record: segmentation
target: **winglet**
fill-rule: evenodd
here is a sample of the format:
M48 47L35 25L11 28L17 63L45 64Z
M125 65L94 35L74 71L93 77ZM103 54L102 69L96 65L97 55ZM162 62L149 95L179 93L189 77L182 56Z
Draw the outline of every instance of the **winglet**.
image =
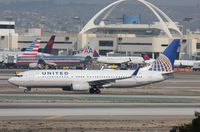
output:
M140 67L139 65L133 73L132 76L136 76L138 74Z

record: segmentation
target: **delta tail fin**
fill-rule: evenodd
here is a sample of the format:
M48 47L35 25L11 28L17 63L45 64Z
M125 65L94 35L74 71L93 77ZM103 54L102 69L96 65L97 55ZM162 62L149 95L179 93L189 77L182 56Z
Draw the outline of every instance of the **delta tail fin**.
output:
M44 53L51 54L51 53L55 39L56 36L54 35L52 35L45 47L42 51Z
M150 60L151 59L148 54L144 53L145 54L141 54L141 55L145 61L148 60Z
M174 62L176 58L178 49L180 45L180 39L174 39L164 51L155 61L155 62L152 63L149 69L151 71L156 71L165 72L169 72L167 73L173 72Z

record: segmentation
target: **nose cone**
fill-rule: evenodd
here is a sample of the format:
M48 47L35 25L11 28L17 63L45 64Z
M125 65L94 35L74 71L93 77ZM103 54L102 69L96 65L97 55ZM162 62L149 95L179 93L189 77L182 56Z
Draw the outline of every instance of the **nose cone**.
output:
M17 82L16 77L12 77L8 79L8 82L14 85L18 85L16 83L16 80Z
M12 83L13 79L13 77L12 77L7 80L9 81L7 82Z

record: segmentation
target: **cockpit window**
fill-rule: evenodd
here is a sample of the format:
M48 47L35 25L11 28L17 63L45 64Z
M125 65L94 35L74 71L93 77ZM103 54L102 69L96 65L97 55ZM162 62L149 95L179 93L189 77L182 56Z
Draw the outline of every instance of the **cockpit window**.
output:
M18 77L23 77L23 75L15 75Z

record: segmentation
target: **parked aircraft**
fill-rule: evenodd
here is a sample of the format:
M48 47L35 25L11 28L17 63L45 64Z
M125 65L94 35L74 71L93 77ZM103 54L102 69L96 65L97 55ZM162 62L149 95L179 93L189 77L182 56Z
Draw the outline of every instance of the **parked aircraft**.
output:
M126 64L131 63L136 64L140 64L144 63L144 61L142 57L138 56L111 56L113 57L109 56L99 56L97 59L98 62L106 64Z
M42 58L38 58L38 62L37 63L33 63L35 62L29 64L29 68L34 69L39 69L37 68L42 69L57 69L57 64L55 63L48 62L48 63L43 60Z
M56 36L54 35L53 34L47 43L44 49L42 49L42 53L51 54L52 54L52 51L55 39Z
M99 94L101 88L124 87L132 87L145 85L162 81L169 78L173 76L173 71L174 61L176 57L178 48L180 43L180 39L174 39L171 43L159 57L150 65L142 68L138 68L135 70L36 70L26 71L19 74L15 77L10 78L8 81L13 84L25 89L25 92L29 91L33 88L48 88L52 87L57 88L61 88L64 90L85 90L91 92L89 93L94 93Z
M17 56L18 57L30 56L34 56L38 55L39 51L38 53L39 50L41 39L42 38L38 38L34 40L28 48L24 51L18 53Z
M37 69L44 69L44 67L46 67L54 69L59 66L74 65L84 64L90 61L92 59L90 58L96 57L95 51L94 50L96 49L92 49L88 46L84 48L83 52L79 53L81 54L73 55L58 55L46 56L42 56L24 57L19 57L17 61L17 65L25 65L30 67L28 68ZM87 51L89 52L86 52Z
M40 42L41 42L41 38L38 38L33 41L29 48L27 48L24 52L20 52L18 55L18 57L24 57L29 56L27 57L42 56L51 56L51 53L53 46L55 38L55 34L54 36L53 34L47 43L44 49L42 49L42 52L39 52Z
M6 58L6 56L17 56L15 57L20 56L33 56L37 55L39 48L41 40L41 38L36 38L25 51L1 51L1 53L0 53L2 57L2 58Z
M200 61L196 60L175 60L174 65L174 67L179 68L189 68L187 67L192 68L196 62L197 63L198 63L199 65ZM144 54L143 57L145 61L144 62L148 64L152 63L156 60L151 58L146 54Z
M92 46L87 46L87 49L83 51L85 52L83 53L92 54L93 54L93 57L92 58L96 59L97 62L110 65L109 67L116 67L122 69L127 69L127 66L130 64L142 64L144 63L144 59L142 57L138 56L100 56L96 50L97 49L90 47Z

